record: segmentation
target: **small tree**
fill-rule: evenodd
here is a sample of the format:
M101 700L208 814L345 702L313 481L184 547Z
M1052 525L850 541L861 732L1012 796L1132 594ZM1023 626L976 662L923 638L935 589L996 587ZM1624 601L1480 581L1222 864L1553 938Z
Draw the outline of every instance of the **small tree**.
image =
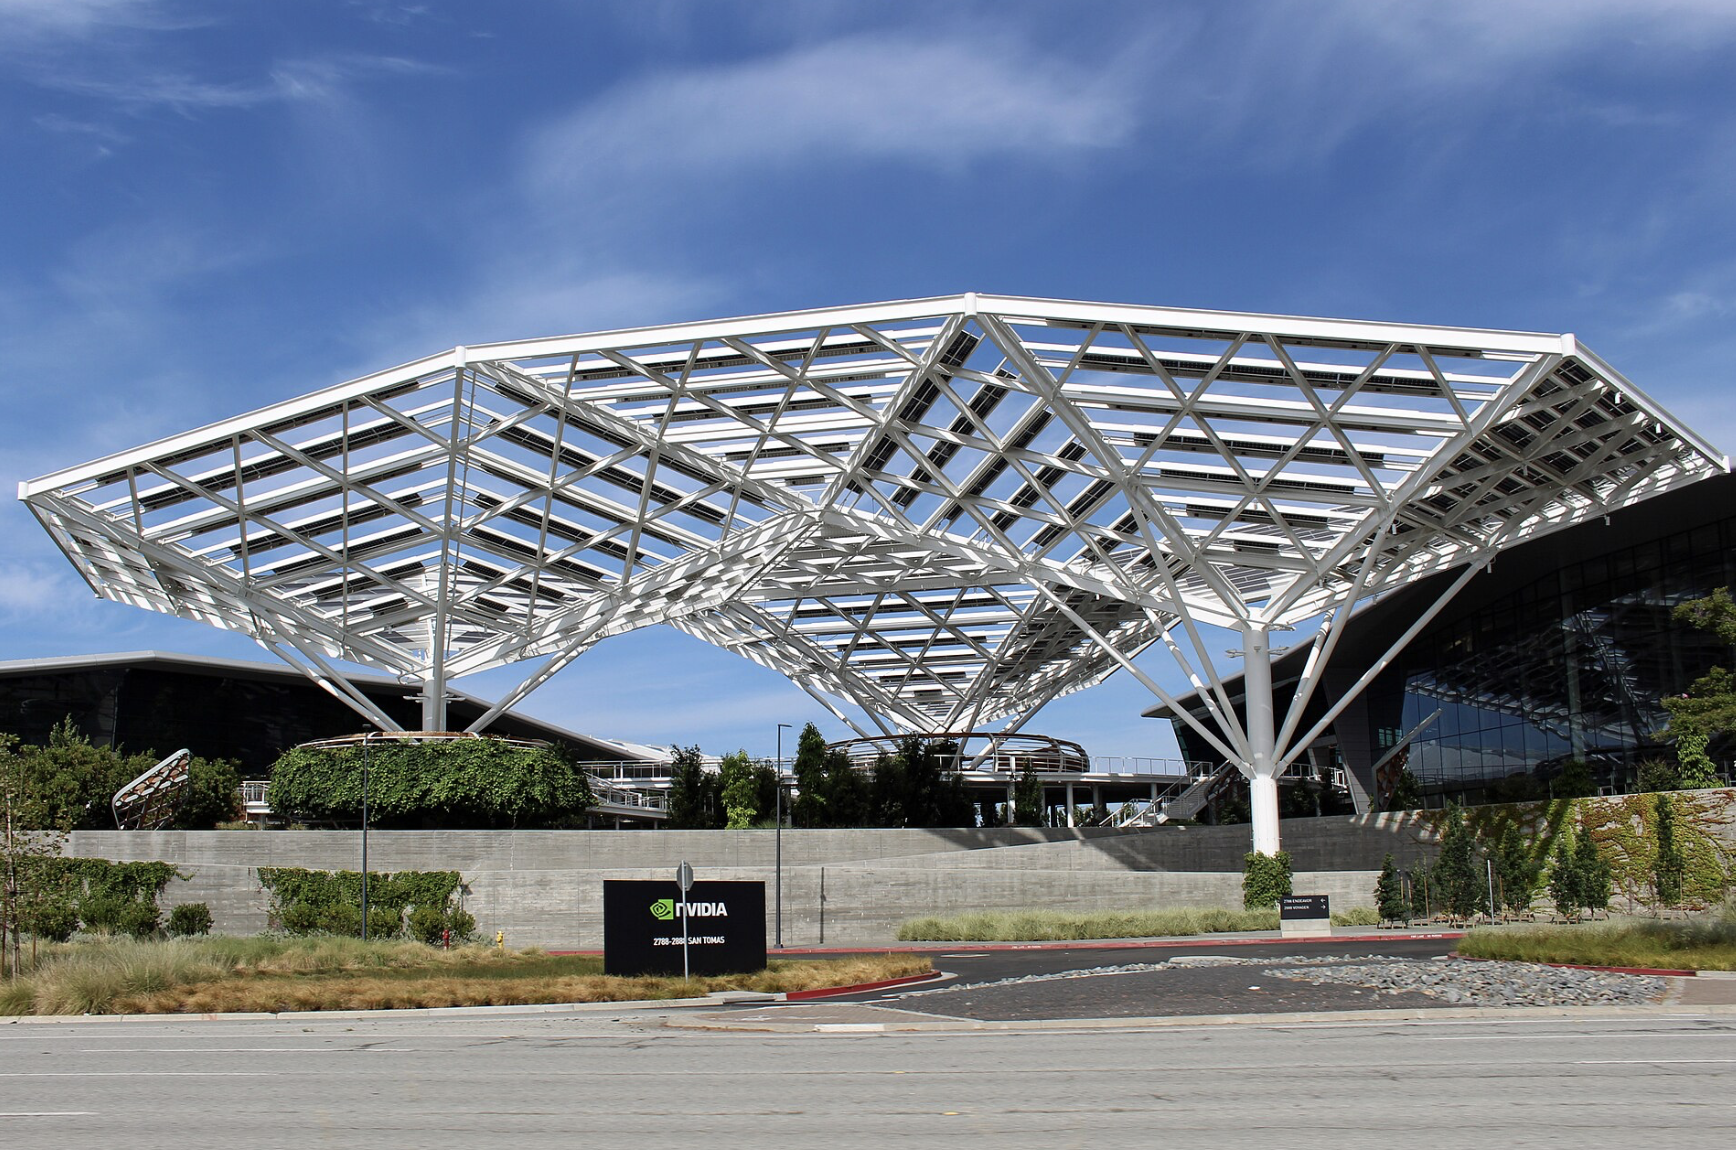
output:
M69 813L57 807L53 795L44 792L40 778L24 757L16 753L16 738L0 733L0 967L15 977L21 972L23 931L25 922L52 917L48 903L54 893L45 886L49 860L60 856L65 842Z
M1653 869L1653 887L1659 908L1672 908L1682 900L1685 859L1677 840L1677 818L1671 796L1667 794L1658 794L1655 799L1655 822L1654 831L1657 847Z
M1044 812L1044 798L1042 782L1028 762L1021 771L1014 784L1014 821L1020 826L1037 826L1042 824Z
M791 822L796 827L821 827L829 825L827 794L827 750L824 737L815 724L810 722L804 726L799 736L792 771L797 792L791 805Z
M1429 919L1433 916L1435 907L1439 901L1433 888L1433 880L1430 866L1426 860L1418 860L1409 873L1410 894L1413 918Z
M1584 888L1572 831L1564 827L1558 839L1551 866L1549 878L1549 892L1558 913L1570 921L1575 919L1580 908L1585 905Z
M1509 825L1498 842L1495 860L1500 899L1504 909L1515 912L1525 912L1530 908L1542 870L1541 864L1531 856L1526 840L1517 827Z
M1390 851L1385 857L1375 888L1375 900L1377 909L1383 921L1408 923L1411 917L1411 908L1405 893L1403 881Z
M1433 871L1440 902L1449 915L1461 919L1470 918L1484 902L1485 891L1471 833L1465 822L1462 808L1455 805L1448 810L1446 826L1443 832L1440 855Z
M1590 831L1582 827L1577 837L1574 864L1579 876L1581 905L1590 913L1607 910L1612 890L1612 874L1610 865L1603 857Z
M672 829L708 829L715 826L714 813L716 806L716 780L704 769L702 753L697 745L689 748L676 748L672 761L667 824Z
M761 812L758 805L759 789L752 761L743 749L723 757L720 763L719 780L719 792L725 815L727 829L745 829L751 826Z

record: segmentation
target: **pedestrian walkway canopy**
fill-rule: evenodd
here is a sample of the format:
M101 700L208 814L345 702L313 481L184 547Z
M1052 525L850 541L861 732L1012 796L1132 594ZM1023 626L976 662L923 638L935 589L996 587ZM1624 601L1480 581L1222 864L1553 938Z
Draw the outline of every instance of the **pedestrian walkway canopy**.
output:
M475 730L607 636L661 622L784 673L860 733L1019 727L1044 704L1126 667L1167 704L1171 696L1131 660L1161 642L1220 713L1203 737L1253 778L1257 808L1293 746L1303 698L1281 724L1260 696L1271 631L1318 625L1309 667L1328 656L1346 607L1430 573L1483 564L1505 545L1603 514L1726 467L1726 461L1570 336L965 294L455 349L20 485L22 496L98 595L249 634L385 727L396 726L347 682L343 664L381 669L422 690L424 729L442 729L448 680L507 664L528 663L523 680ZM1235 715L1214 668L1212 627L1240 631L1252 706ZM1275 799L1268 835L1256 819L1256 845L1276 849Z

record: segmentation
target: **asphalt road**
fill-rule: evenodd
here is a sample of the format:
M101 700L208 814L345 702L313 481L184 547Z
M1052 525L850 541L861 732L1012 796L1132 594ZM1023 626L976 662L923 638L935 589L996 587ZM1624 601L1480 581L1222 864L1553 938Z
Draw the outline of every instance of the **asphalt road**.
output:
M1089 1029L1059 1025L993 1031L781 1034L665 1030L656 1014L484 1015L339 1021L71 1022L0 1025L0 1145L42 1150L70 1148L443 1147L781 1147L973 1146L1290 1148L1555 1146L1725 1148L1736 1138L1736 1019L1659 1011L1646 1019L1392 1022Z

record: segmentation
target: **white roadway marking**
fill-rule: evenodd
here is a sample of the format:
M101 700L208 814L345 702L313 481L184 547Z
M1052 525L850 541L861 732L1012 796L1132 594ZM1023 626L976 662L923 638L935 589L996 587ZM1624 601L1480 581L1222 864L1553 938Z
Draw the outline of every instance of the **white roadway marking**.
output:
M1588 1034L1503 1034L1483 1036L1473 1035L1422 1035L1427 1041L1485 1041L1508 1040L1561 1039L1606 1041L1612 1036L1606 1033ZM1730 1040L1736 1039L1736 1033L1668 1030L1637 1032L1630 1036L1637 1039L1650 1037L1662 1040L1675 1041L1682 1038L1706 1038Z
M121 1071L119 1072L0 1072L0 1078L77 1077L267 1077L272 1076L270 1072L163 1072L141 1071Z
M1736 1064L1736 1059L1669 1059L1663 1058L1647 1059L1600 1060L1577 1060L1574 1065L1640 1065L1663 1064Z
M321 1053L332 1052L345 1048L323 1047L260 1047L238 1048L200 1047L153 1047L151 1048L80 1048L77 1053L139 1053L152 1052L248 1053L261 1052L271 1053L282 1052L310 1052Z

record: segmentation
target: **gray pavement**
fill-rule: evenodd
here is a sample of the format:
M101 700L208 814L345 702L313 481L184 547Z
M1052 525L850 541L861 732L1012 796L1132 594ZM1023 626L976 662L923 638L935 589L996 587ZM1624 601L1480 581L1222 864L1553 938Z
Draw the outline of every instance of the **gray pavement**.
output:
M60 1025L0 1026L0 1144L46 1150L68 1147L182 1148L511 1146L664 1147L883 1147L889 1142L956 1147L1199 1146L1226 1148L1390 1147L1397 1140L1447 1148L1500 1146L1725 1147L1736 1134L1728 1084L1736 1064L1736 1019L1653 1007L1642 1016L1497 1021L1453 1016L1412 1022L1375 1014L1359 1022L1252 1021L1241 1026L1010 1024L991 1030L907 1033L833 1030L796 1035L667 1029L663 1013L198 1022L71 1021Z

